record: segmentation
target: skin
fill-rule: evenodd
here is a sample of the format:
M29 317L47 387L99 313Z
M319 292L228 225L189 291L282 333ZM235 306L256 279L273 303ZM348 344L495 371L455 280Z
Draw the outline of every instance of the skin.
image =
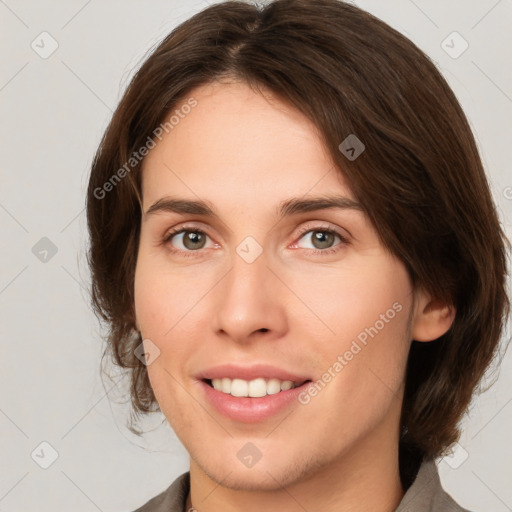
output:
M399 422L407 357L411 339L428 342L449 330L455 311L413 288L403 263L385 249L363 211L348 209L319 210L278 219L275 208L288 198L338 194L355 200L347 182L335 167L314 125L299 112L267 91L260 95L243 83L232 82L206 84L189 93L199 104L152 149L144 161L142 186L143 212L164 196L208 200L220 218L214 219L197 215L160 212L143 216L135 278L135 311L137 327L161 352L148 367L149 378L162 412L190 454L191 491L187 504L201 512L220 511L302 510L392 512L404 495L399 479L398 458ZM296 403L266 420L251 425L220 416L205 399L195 375L206 368L223 363L267 363L319 380L362 331L374 324L396 302L402 307L307 405ZM185 225L191 230L201 230L207 237L198 250L184 244L182 234L162 243L169 229ZM237 254L236 247L249 235L261 245L262 254L250 264ZM263 454L251 469L240 462L236 453L249 441ZM333 236L321 245L311 235L326 228L336 229L346 240ZM333 248L338 250L329 254L314 254Z

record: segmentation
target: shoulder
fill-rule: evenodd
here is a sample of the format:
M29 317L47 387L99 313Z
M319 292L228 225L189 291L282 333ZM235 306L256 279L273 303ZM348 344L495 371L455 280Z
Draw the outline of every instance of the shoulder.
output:
M435 461L431 459L422 462L415 479L407 490L399 506L395 512L472 512L458 505L455 500L443 489L439 476L438 469Z
M152 498L140 507L132 512L182 512L185 506L187 496L189 491L190 481L190 473L186 472L181 475L165 490L156 496Z

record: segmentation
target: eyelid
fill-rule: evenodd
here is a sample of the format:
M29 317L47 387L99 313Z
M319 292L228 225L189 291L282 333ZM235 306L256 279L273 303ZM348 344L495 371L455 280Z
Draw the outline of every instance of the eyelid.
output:
M202 233L208 234L206 229L202 228L204 227L199 227L195 225L191 225L187 222L183 223L168 229L163 236L163 240L169 237L170 236L175 235L184 230L197 231L204 232Z
M202 233L212 240L212 238L209 234L207 229L193 225L189 225L188 223L184 223L172 228L168 229L163 236L160 243L163 245L170 244L171 240L178 235L186 231L198 232ZM176 251L180 252L196 252L194 251L182 251L176 248ZM218 245L215 241L214 245Z
M336 225L332 224L327 221L310 221L304 226L299 229L299 237L301 237L305 234L311 231L320 231L325 230L334 232L343 239L348 241L349 238L351 238L351 234L347 230L340 227ZM345 235L341 232L346 232L347 234Z
M323 229L335 231L344 239L351 238L350 232L346 229L341 228L326 221L319 220L317 221L308 221L305 226L302 226L296 236L301 237L308 232L314 230L319 230ZM165 233L162 239L166 239L170 236L179 234L183 230L198 231L210 236L207 229L194 225L190 225L186 222L175 227L168 229ZM348 235L348 237L339 232L344 230ZM322 225L323 222L326 225Z
M351 243L351 237L343 234L343 229L337 226L333 226L328 223L325 225L318 224L318 221L313 221L313 224L304 226L300 231L298 236L293 244L293 249L302 248L298 246L299 242L306 234L315 232L323 232L330 233L336 236L340 239L340 242L332 247L324 249L312 249L306 248L306 250L315 255L327 256L337 253L344 247L345 247Z
M299 240L303 238L305 234L316 231L323 231L330 232L336 235L340 238L341 242L333 247L325 249L304 249L315 254L337 252L338 245L347 245L350 241L351 236L347 229L343 229L326 221L310 221L300 228L298 233L294 238L293 246L296 246ZM160 243L164 245L170 244L173 238L185 231L190 231L202 233L211 239L207 229L186 223L183 223L166 231ZM200 254L205 248L194 251L188 251L172 248L171 252L184 254L187 256L192 256L196 253ZM343 235L343 231L347 232L349 236ZM215 247L219 246L217 242L213 242Z

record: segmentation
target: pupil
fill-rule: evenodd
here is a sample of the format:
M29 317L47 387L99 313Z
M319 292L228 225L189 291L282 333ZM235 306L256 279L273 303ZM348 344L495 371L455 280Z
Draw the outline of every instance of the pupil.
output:
M328 232L316 231L313 238L316 244L320 244L320 248L326 248L332 241L333 234ZM200 233L196 232L188 232L187 236L184 237L184 244L189 248L196 249L197 245L201 245L201 242L205 243L204 242Z
M314 238L315 242L319 242L320 243L320 247L318 248L325 248L329 246L329 242L332 242L331 238L333 237L333 234L327 232L317 231L313 238Z
M202 237L200 233L194 232L189 232L184 238L184 244L187 248L196 249L198 248L196 244L202 244L200 243L205 241L200 239L202 238Z

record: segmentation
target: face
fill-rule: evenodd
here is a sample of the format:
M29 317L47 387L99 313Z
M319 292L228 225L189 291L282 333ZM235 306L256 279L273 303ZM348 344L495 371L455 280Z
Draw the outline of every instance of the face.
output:
M189 94L198 102L149 153L143 165L143 214L135 279L135 317L148 353L156 354L148 366L149 378L161 409L190 455L192 464L210 478L228 487L243 489L278 489L350 461L374 459L380 452L397 449L400 410L413 311L413 289L404 265L382 247L374 228L358 205L343 175L334 166L315 127L300 113L269 94L258 94L242 83L214 83L196 89ZM328 209L309 201L318 198L344 198ZM194 207L184 201L204 202L209 209Z

